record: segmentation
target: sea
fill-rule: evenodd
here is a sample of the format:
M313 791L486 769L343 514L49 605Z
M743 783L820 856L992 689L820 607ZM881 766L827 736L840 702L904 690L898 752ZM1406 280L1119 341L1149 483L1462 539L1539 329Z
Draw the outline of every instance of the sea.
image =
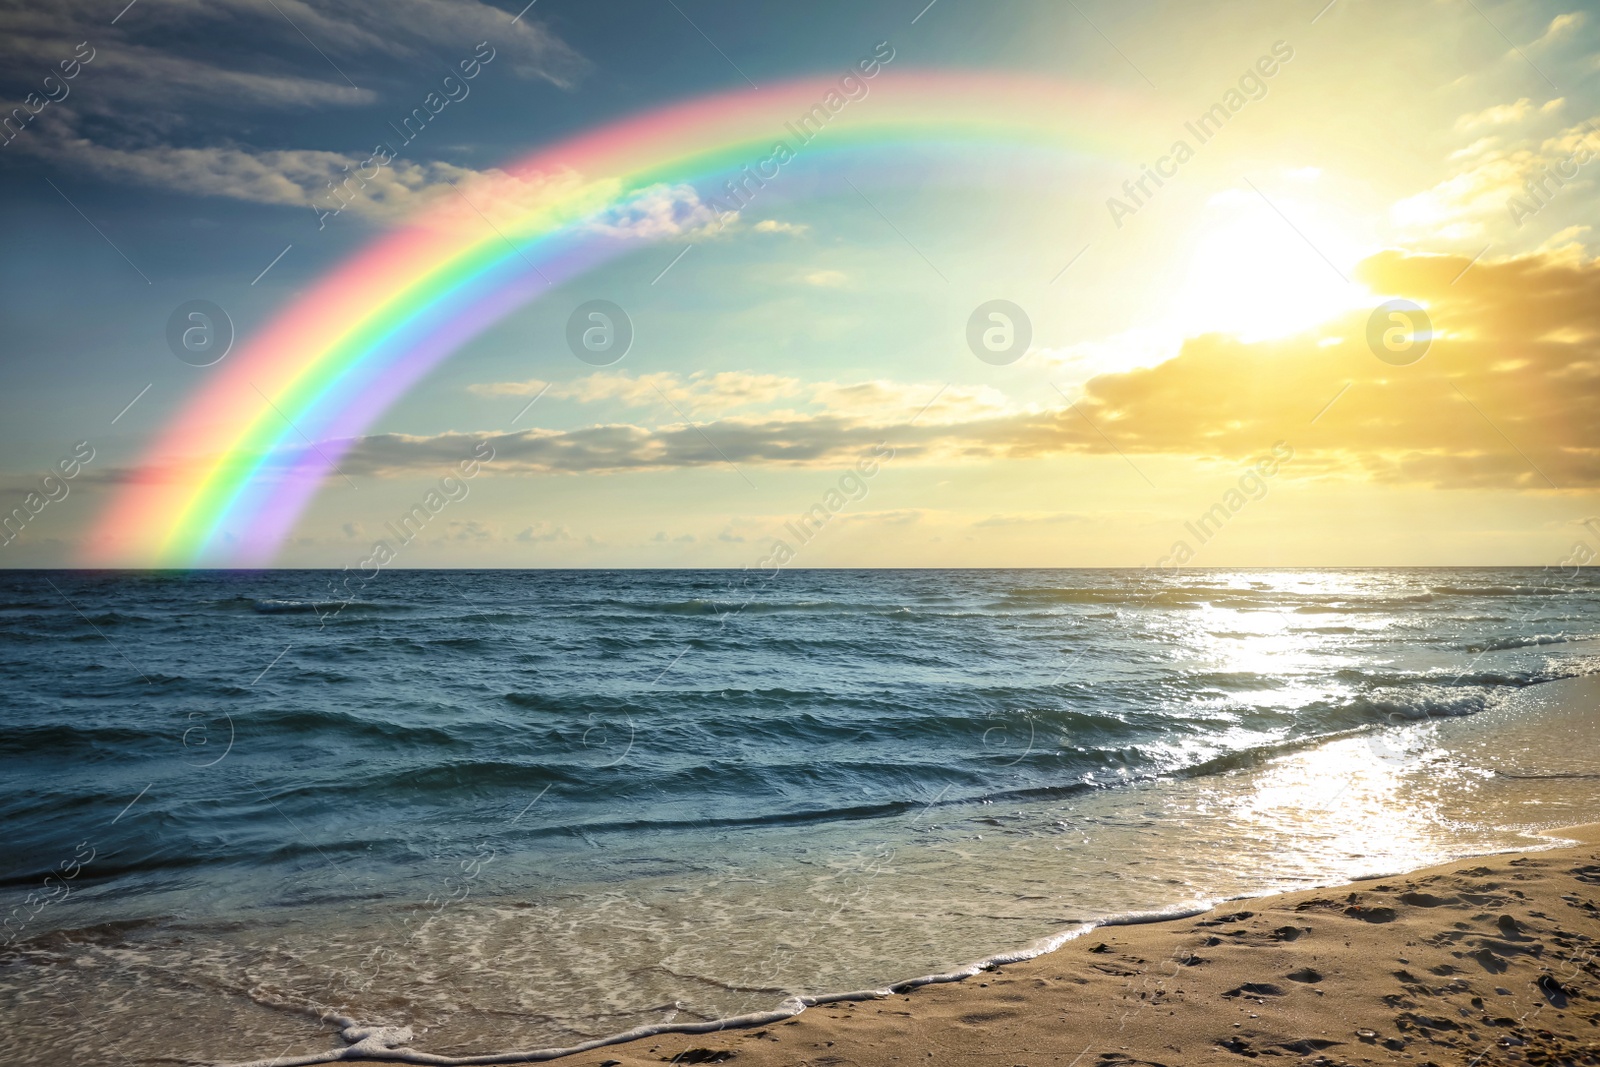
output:
M1394 872L1463 856L1551 844L1540 831L1599 819L1600 577L1591 571L1535 569L1193 570L385 571L353 597L331 571L5 572L0 579L0 1040L8 1064L283 1062L342 1050L341 1025L408 1027L415 1050L452 1057L567 1047L637 1028L691 1025L802 1004L792 998L876 988L1050 947L1096 923L1183 914L1228 899Z

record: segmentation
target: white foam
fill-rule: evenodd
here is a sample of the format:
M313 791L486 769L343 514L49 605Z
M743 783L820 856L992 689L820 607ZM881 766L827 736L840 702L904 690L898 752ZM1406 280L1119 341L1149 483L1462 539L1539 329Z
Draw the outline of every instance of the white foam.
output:
M415 1038L410 1027L368 1027L342 1015L312 1012L342 1027L340 1036L349 1043L346 1048L299 1056L224 1064L217 1067L298 1067L363 1058L448 1067L539 1062L590 1051L597 1048L668 1034L700 1034L770 1025L792 1019L814 1005L882 999L928 985L956 982L999 967L1040 957L1101 926L1161 921L1204 912L1208 907L1187 907L1165 911L1136 913L1086 922L1037 940L1020 948L993 955L953 970L900 981L883 988L785 998L775 1009L696 1023L669 1023L643 1026L571 1046L454 1057L427 1053L405 1047ZM252 990L252 998L261 1002L303 1011L307 1008Z

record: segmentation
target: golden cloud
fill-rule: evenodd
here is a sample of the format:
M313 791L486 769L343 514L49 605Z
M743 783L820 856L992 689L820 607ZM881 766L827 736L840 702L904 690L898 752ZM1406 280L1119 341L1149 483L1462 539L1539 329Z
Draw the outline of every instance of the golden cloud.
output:
M1218 335L1192 339L1173 360L1152 368L1091 379L1080 406L1123 451L1167 452L1236 458L1252 454L1278 440L1289 441L1300 454L1321 454L1328 464L1360 466L1381 480L1412 481L1443 487L1573 488L1600 485L1600 264L1547 253L1474 264L1465 257L1384 252L1363 262L1358 275L1375 291L1409 299L1429 310L1435 336L1424 358L1409 366L1392 366L1377 358L1367 343L1368 315L1360 314L1293 338L1250 344Z

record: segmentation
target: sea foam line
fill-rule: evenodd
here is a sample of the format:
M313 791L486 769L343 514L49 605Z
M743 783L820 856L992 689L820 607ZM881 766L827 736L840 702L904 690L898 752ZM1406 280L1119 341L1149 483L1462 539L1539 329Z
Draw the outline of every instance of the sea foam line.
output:
M1098 928L1173 921L1205 914L1226 903L1276 895L1292 887L1279 886L1231 896L1197 900L1156 910L1126 912L1083 922L1010 951L995 954L956 969L897 982L883 988L785 998L774 1010L737 1015L705 1022L646 1025L572 1046L455 1057L428 1053L403 1047L415 1038L410 1027L366 1027L353 1018L331 1012L314 1012L320 1020L337 1024L348 1047L321 1053L233 1063L214 1063L212 1067L298 1067L349 1060L370 1059L445 1067L528 1063L546 1061L635 1040L669 1034L700 1034L773 1025L796 1017L812 1006L844 1002L878 1000L926 986L962 981L985 971L1038 958ZM1559 829L1542 834L1553 839L1545 846L1522 845L1453 855L1437 862L1452 862L1474 857L1553 849L1578 842L1559 836ZM1321 888L1390 875L1370 872L1359 878L1293 888ZM252 998L274 1006L306 1009L252 992Z
M348 1060L372 1059L446 1067L526 1063L551 1060L611 1045L667 1034L700 1034L770 1025L797 1017L811 1006L883 999L925 986L961 981L1001 966L1019 963L1043 956L1097 928L1167 921L1201 915L1213 909L1219 901L1186 904L1156 911L1132 912L1081 923L1016 949L992 955L953 970L908 979L880 988L828 994L787 997L773 1010L743 1014L697 1023L668 1023L643 1026L571 1046L464 1056L443 1056L404 1047L415 1037L410 1027L366 1026L351 1017L329 1013L318 1016L341 1027L340 1036L350 1044L346 1048L294 1057L219 1064L215 1067L297 1067Z

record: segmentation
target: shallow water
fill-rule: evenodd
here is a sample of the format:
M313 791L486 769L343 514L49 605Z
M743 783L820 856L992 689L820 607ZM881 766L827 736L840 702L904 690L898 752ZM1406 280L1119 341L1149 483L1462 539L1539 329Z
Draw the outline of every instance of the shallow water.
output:
M19 1062L255 1059L340 1046L322 1011L414 1027L427 1052L490 1051L568 1043L641 1025L767 1009L787 995L881 985L1019 946L1086 919L1342 878L1526 843L1535 829L1600 818L1594 787L1588 689L1532 683L1600 673L1600 582L1532 570L1444 569L1396 571L1001 571L792 572L742 585L736 572L387 572L346 605L323 572L98 575L19 572L0 578L0 677L7 683L0 754L0 915L0 1034Z

